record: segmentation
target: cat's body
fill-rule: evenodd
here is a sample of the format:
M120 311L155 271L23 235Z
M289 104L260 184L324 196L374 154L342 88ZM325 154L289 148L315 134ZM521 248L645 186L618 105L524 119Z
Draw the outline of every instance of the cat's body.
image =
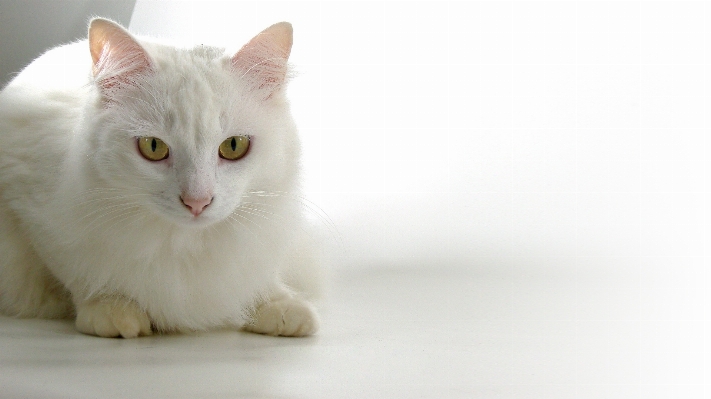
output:
M163 331L200 330L223 325L247 326L253 331L278 335L309 335L318 328L311 305L297 298L282 282L284 274L299 275L292 267L303 263L308 254L295 247L304 230L298 196L299 147L295 127L282 91L291 41L291 27L284 23L271 26L232 57L210 47L178 49L133 38L119 26L105 20L93 20L88 40L52 49L31 64L0 93L0 310L6 314L27 317L75 317L78 330L102 336L132 336L150 334L151 328ZM221 151L236 151L235 137L247 147L246 154L233 161ZM166 154L156 159L164 142Z

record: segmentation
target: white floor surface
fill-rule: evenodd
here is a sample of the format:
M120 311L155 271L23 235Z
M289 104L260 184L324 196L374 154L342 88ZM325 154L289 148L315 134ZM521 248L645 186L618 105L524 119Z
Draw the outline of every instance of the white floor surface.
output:
M322 308L323 328L317 336L303 339L275 338L233 331L221 331L191 335L155 336L136 339L103 339L77 334L70 322L0 318L0 397L73 398L183 397L192 398L578 398L709 398L707 349L703 316L695 311L704 309L705 294L692 288L678 289L679 279L664 279L663 267L647 277L637 268L587 268L579 258L513 258L480 260L465 269L396 267L344 270L335 273L329 299Z

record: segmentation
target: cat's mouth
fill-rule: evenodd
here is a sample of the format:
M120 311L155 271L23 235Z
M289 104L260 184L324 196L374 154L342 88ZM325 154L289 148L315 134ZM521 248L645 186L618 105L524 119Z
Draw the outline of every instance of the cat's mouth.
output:
M164 220L181 227L190 228L203 228L223 220L221 209L214 196L207 199L193 198L187 195L176 195L175 197L171 196L165 196L151 206L152 210Z
M212 224L216 222L217 220L213 215L202 213L196 215L191 213L185 212L181 212L182 216L179 221L179 224L186 227L196 228L200 228L205 227Z

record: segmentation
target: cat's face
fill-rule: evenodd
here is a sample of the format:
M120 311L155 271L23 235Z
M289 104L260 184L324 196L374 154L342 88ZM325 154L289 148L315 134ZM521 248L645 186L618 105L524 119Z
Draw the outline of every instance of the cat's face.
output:
M238 73L231 58L221 55L217 49L199 47L189 51L144 44L151 61L151 70L135 79L132 84L112 93L109 101L101 98L102 116L96 128L94 157L96 170L107 184L120 189L130 201L179 225L192 226L205 226L234 217L234 212L256 191L288 191L293 187L298 161L298 145L295 129L286 103L280 95L266 95L253 87L255 82Z

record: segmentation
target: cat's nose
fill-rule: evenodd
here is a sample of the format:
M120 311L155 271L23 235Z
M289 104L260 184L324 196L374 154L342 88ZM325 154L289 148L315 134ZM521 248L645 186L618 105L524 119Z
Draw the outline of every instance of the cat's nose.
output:
M200 215L203 211L212 201L212 197L204 198L197 198L186 197L184 199L181 195L181 201L186 207L190 209L191 213L195 216Z

